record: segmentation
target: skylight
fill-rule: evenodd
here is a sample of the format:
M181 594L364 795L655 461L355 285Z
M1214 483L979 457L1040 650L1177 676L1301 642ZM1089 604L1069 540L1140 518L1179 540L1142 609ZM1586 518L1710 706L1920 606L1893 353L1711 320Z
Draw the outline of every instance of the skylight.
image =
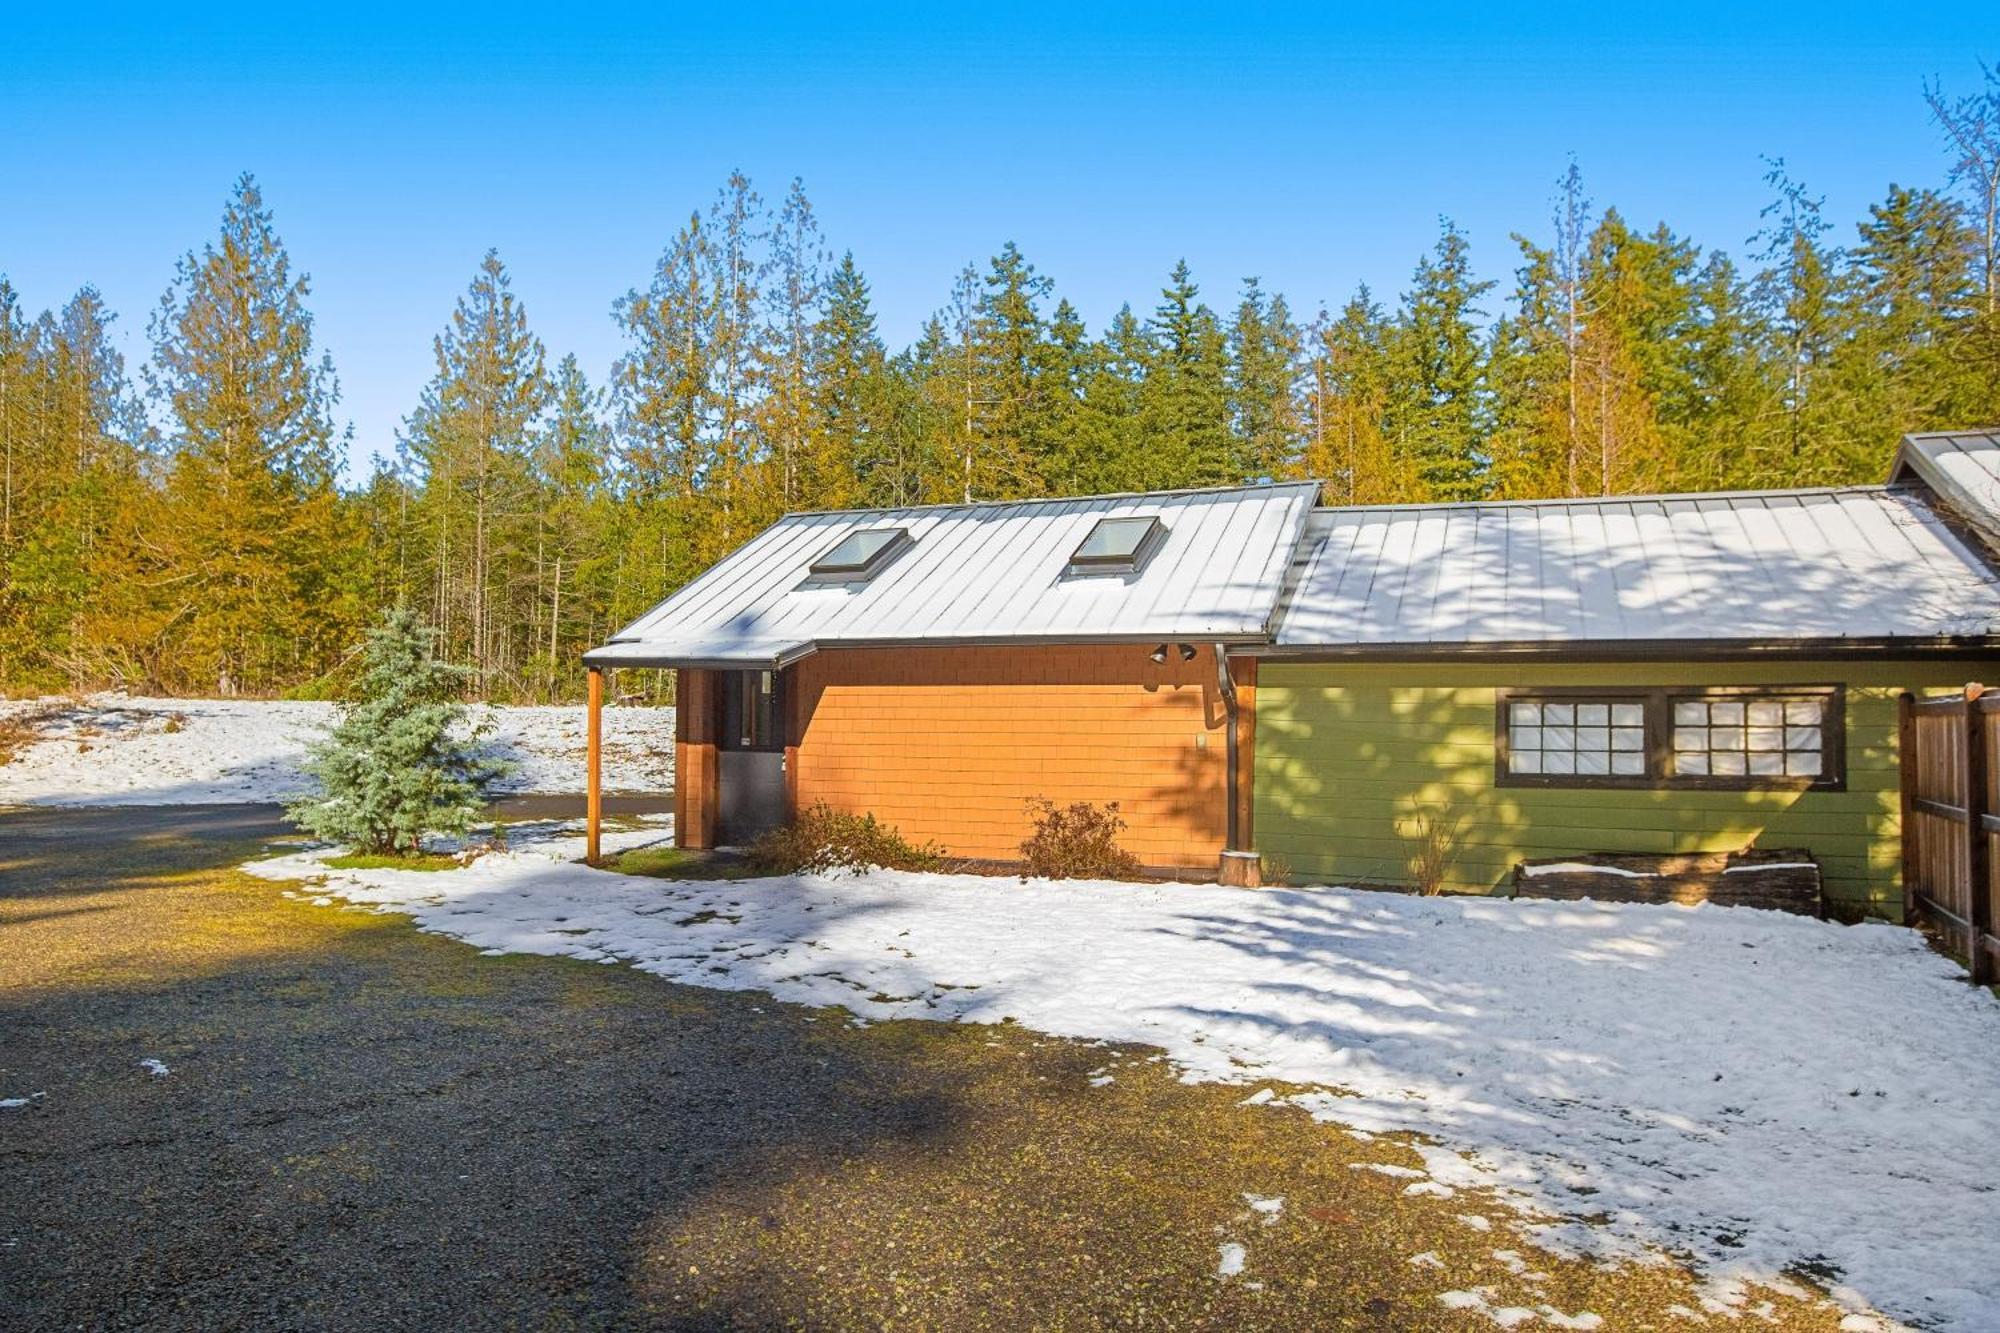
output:
M1151 553L1165 530L1157 516L1148 516L1102 518L1070 557L1069 570L1078 573L1135 572Z
M871 578L910 542L908 530L900 527L859 530L849 533L810 566L810 574L817 577L861 581Z

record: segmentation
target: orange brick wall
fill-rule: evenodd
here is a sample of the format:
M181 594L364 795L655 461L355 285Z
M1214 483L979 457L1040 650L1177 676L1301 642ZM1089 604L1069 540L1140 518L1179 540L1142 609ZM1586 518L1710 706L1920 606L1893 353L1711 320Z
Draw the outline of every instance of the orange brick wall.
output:
M1225 715L1207 648L1192 661L1154 665L1143 647L827 650L788 671L790 728L788 788L796 810L821 801L843 810L873 813L916 841L935 840L955 855L1015 860L1028 829L1024 800L1037 794L1058 801L1117 801L1129 826L1123 842L1147 864L1213 870L1225 840ZM1247 846L1255 662L1237 663L1244 742L1240 765L1241 842Z

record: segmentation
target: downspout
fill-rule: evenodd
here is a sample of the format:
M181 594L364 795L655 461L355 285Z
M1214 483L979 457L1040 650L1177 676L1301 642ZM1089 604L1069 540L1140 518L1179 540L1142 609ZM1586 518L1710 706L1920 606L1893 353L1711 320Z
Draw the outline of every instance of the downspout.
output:
M1226 747L1226 852L1244 851L1240 844L1239 815L1239 707L1226 646L1216 642L1212 648L1217 676L1218 693L1223 703L1226 717L1225 743Z

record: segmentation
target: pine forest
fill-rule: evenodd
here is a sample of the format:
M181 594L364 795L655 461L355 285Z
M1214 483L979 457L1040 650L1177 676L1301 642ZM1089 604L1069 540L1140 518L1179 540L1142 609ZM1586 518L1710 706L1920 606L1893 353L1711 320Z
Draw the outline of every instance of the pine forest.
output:
M1251 276L1232 286L1178 264L1096 330L1014 243L957 273L913 343L894 349L878 331L866 275L820 226L801 182L769 195L738 173L666 240L653 269L606 303L624 352L602 375L543 343L499 253L474 260L454 309L440 310L431 377L393 441L354 441L340 424L337 368L315 338L310 280L280 238L277 207L246 174L227 195L218 232L187 253L147 322L145 363L128 366L109 335L117 315L88 287L57 310L30 312L0 276L0 546L0 686L17 691L114 687L185 694L314 696L336 691L361 668L356 649L385 607L406 606L433 628L479 698L566 701L582 689L580 654L786 510L956 502L1318 478L1329 504L1527 498L1881 482L1901 433L2000 422L2000 77L1969 93L1928 92L1942 154L1928 183L1890 186L1850 231L1830 223L1808 185L1769 159L1769 203L1733 254L1597 203L1575 163L1552 179L1550 213L1508 239L1468 236L1448 220L1410 244L1415 268L1399 293L1358 290L1336 308L1301 310ZM356 485L341 484L340 459L364 448L375 457Z

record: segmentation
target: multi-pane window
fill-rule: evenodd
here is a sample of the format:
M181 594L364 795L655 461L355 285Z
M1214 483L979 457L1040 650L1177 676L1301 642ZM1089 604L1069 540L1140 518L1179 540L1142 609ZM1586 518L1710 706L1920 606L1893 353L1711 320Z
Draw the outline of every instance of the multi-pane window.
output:
M1645 699L1516 699L1508 704L1509 746L1507 752L1508 772L1517 775L1643 776L1646 771Z
M1839 687L1655 687L1623 691L1578 689L1508 690L1501 693L1498 722L1498 781L1503 785L1665 787L1838 787L1841 783L1843 695Z
M1820 778L1825 772L1825 699L1821 697L1751 696L1676 699L1673 704L1672 761L1676 776Z

